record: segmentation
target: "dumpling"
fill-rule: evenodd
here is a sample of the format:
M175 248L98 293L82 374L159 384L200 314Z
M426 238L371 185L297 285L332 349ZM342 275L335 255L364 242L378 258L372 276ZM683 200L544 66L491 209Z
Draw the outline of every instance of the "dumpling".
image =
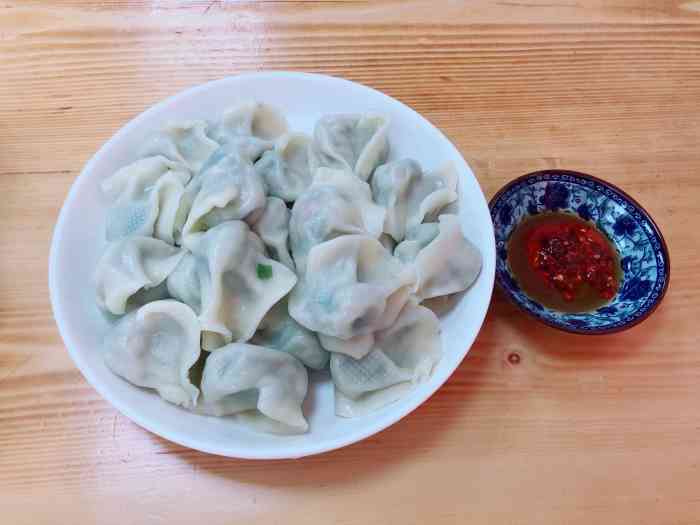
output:
M125 194L141 194L154 185L163 175L171 171L184 171L188 181L191 176L183 165L169 160L161 155L138 160L120 169L101 183L101 189L107 198L113 201L117 200Z
M265 152L262 157L255 165L256 170L266 182L269 194L289 202L294 202L311 183L313 177L310 166L309 151L311 140L308 136L300 133L284 134L277 140L273 150Z
M175 298L190 306L197 314L201 313L202 307L202 297L210 292L202 287L209 284L208 265L201 262L198 257L188 251L184 250L186 252L177 265L167 278L166 283L167 289L170 296Z
M167 299L171 298L167 289L167 279L156 286L151 288L143 288L130 297L127 302L126 309L128 310L137 309L151 302Z
M150 303L122 318L112 330L107 333L104 342L104 357L106 365L115 373L137 386L155 389L163 399L190 409L196 405L199 393L198 389L190 382L189 375L190 368L196 363L200 355L200 334L199 323L192 309L182 303L172 300L163 300Z
M226 346L211 354L206 361L201 382L202 400L197 410L206 414L221 416L257 409L261 414L298 432L305 432L309 427L303 415L301 406L307 393L308 383L308 375L303 365L289 354L259 346L233 343Z
M173 161L179 162L187 166L194 174L198 173L204 163L220 145L206 135L207 122L198 120L178 123L170 123L148 141L141 152L141 156L161 155Z
M314 247L309 254L307 274L291 294L289 302L289 314L300 324L313 331L344 340L373 333L392 324L407 300L410 292L415 287L415 273L411 266L404 267L386 251L376 239L361 235L347 235L325 242Z
M259 237L242 221L228 221L195 236L191 247L192 253L186 256L168 279L167 284L170 295L191 306L199 316L203 331L217 333L224 339L219 342L243 342L250 339L266 313L293 288L297 281L296 275L285 266L265 256L264 246ZM212 349L213 343L204 347Z
M130 236L153 236L172 244L174 240L174 232L178 229L177 213L185 186L190 179L191 175L185 166L169 160L162 156L157 156L139 160L119 170L101 184L103 193L114 203L107 213L106 228L106 237L109 242Z
M153 288L161 284L176 267L186 252L157 239L145 237L129 237L109 244L99 261L96 270L95 277L97 302L100 307L116 315L125 314L128 299L140 290Z
M404 241L398 244L394 250L394 255L400 260L405 263L414 261L419 252L434 240L439 234L440 230L439 223L423 223L411 229L408 233Z
M389 147L387 135L388 131L388 120L382 116L370 115L328 115L321 118L315 125L314 134L313 152L311 156L313 173L319 167L327 167L336 169L347 170L357 176L364 181L368 180L375 168L380 164L384 162L388 154Z
M377 409L399 399L408 393L413 386L428 379L434 367L441 358L441 347L439 321L433 312L411 300L405 306L392 326L376 334L376 339L373 349L360 360L341 354L332 354L330 364L331 374L336 390L336 414L345 417L355 417Z
M373 203L369 185L346 172L322 168L317 171L311 186L293 205L290 222L290 244L297 270L303 273L306 266L306 258L310 250L317 244L345 234L365 234L376 238L380 236L383 227L385 214L384 209Z
M480 273L482 261L480 252L473 244L464 237L457 216L453 215L440 215L439 220L439 233L433 240L428 242L424 248L420 249L420 244L429 238L432 232L428 232L428 228L424 228L425 239L416 241L405 241L396 248L396 255L406 262L413 258L418 280L415 294L421 300L451 294L465 290L474 282ZM417 245L406 245L406 243L417 243Z
M202 167L201 171L204 172L210 167L220 163L226 157L233 156L253 164L259 160L265 152L271 150L274 146L274 142L250 136L234 136L216 150L207 160Z
M398 242L403 240L407 232L423 222L435 221L439 212L447 205L457 200L457 175L453 163L448 163L433 174L425 174L418 163L410 159L403 159L379 166L372 177L371 185L375 202L387 209L384 230Z
M275 139L287 131L288 126L285 117L274 108L269 105L250 100L242 101L225 111L220 121L213 126L209 132L212 138L222 144L229 142L232 138L242 136L251 136L267 140Z
M288 303L284 299L271 309L261 323L252 341L255 344L267 347L293 355L309 368L320 370L327 365L329 357L328 352L322 348L316 334L297 323L288 313Z
M396 246L396 243L392 237L385 233L382 233L378 239L384 248L392 254Z
M268 197L265 208L262 214L251 227L254 232L259 235L272 257L294 271L295 266L289 251L288 243L289 231L290 212L284 202L278 198L274 197Z
M375 342L374 332L369 334L359 335L346 340L322 334L317 334L322 347L329 352L345 354L358 360L368 354L373 347Z
M217 162L207 165L206 169L193 179L187 187L182 207L190 209L182 231L182 243L189 248L189 240L192 235L206 230L226 221L247 219L251 220L261 213L265 205L266 193L264 183L249 160L241 157L237 149L219 157Z

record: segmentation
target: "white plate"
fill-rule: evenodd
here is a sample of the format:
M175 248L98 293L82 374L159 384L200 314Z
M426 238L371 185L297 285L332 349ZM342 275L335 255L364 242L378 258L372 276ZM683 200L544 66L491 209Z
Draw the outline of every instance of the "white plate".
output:
M362 440L398 421L431 396L448 378L466 355L482 324L490 301L494 279L495 255L494 234L487 204L479 185L468 165L447 138L424 118L402 103L373 89L340 78L292 72L270 72L235 76L191 88L154 106L138 116L117 132L91 159L73 185L60 213L51 247L49 274L52 307L62 337L75 363L92 386L121 412L140 426L181 445L206 452L239 458L294 458L328 451ZM390 117L390 158L413 157L428 169L452 159L459 170L460 218L465 234L480 248L484 261L483 269L476 283L441 320L444 355L429 381L419 386L404 399L363 418L345 419L334 416L333 390L328 375L313 376L304 410L310 425L309 433L298 436L278 436L253 432L232 419L208 417L192 414L163 401L153 392L135 387L114 375L104 366L100 351L102 336L108 324L95 305L91 276L104 246L105 203L99 190L99 182L121 167L133 161L142 141L167 121L197 118L214 119L237 100L250 98L277 106L285 112L292 129L311 133L315 120L328 113L377 112Z

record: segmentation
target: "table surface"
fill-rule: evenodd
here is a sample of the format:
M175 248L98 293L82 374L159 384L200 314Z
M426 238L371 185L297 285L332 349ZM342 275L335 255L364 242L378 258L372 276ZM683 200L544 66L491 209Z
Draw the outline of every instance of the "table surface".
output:
M0 209L2 213L0 275L0 507L3 523L149 523L380 524L389 523L590 524L697 524L700 516L700 359L697 330L700 314L700 280L692 274L700 238L700 176L700 2L660 0L609 0L422 2L368 1L287 2L118 0L0 0ZM47 287L47 262L52 229L65 195L84 163L121 125L157 101L190 86L237 72L264 69L302 70L342 76L372 86L414 107L441 128L467 158L488 197L507 181L525 172L554 167L578 169L617 183L646 206L659 223L671 250L674 279L663 305L649 320L629 332L603 337L570 336L532 323L496 293L483 329L465 361L435 396L395 426L352 447L298 461L242 461L206 455L174 445L132 424L98 396L72 364L52 320ZM514 352L521 357L516 366L507 359Z

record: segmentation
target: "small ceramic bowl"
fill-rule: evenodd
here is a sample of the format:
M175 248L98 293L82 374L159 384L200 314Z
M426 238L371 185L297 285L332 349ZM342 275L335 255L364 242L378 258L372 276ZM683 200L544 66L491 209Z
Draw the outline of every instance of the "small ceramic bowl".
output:
M494 226L497 250L496 281L508 297L523 310L548 325L569 332L583 334L606 334L630 328L647 318L660 303L668 287L670 275L670 262L667 247L659 229L647 212L631 197L613 185L590 175L566 170L544 170L525 175L509 183L494 196L489 205ZM547 211L560 211L572 213L585 220L591 221L610 238L619 253L623 274L618 293L608 304L591 312L571 314L552 310L531 299L520 289L507 263L507 240L523 218Z

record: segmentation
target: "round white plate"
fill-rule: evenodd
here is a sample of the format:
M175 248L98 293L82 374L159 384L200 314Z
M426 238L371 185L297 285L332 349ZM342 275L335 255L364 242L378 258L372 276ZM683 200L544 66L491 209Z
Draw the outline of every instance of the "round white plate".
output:
M374 434L396 422L429 398L448 378L464 358L480 329L490 301L494 279L495 255L494 235L486 200L471 170L457 150L441 132L409 107L386 95L362 85L334 77L291 72L270 72L239 75L193 87L150 108L123 127L97 152L74 183L60 213L51 247L49 274L52 307L61 335L72 358L90 384L122 413L139 425L173 442L206 452L239 458L293 458L324 452L351 444ZM483 269L476 283L441 320L444 355L429 381L420 385L405 398L365 417L345 419L334 416L333 389L327 374L313 375L304 409L310 425L309 433L295 437L264 434L248 429L235 419L208 417L190 413L162 400L153 392L135 387L110 372L101 358L101 339L109 324L96 307L91 277L104 245L104 228L106 205L99 189L99 182L135 159L141 142L168 121L202 118L213 120L239 99L253 99L274 105L284 111L293 130L311 133L315 121L324 114L369 112L382 113L390 118L390 159L409 157L416 159L428 170L449 160L453 160L459 172L460 218L465 233L479 248L483 256Z

